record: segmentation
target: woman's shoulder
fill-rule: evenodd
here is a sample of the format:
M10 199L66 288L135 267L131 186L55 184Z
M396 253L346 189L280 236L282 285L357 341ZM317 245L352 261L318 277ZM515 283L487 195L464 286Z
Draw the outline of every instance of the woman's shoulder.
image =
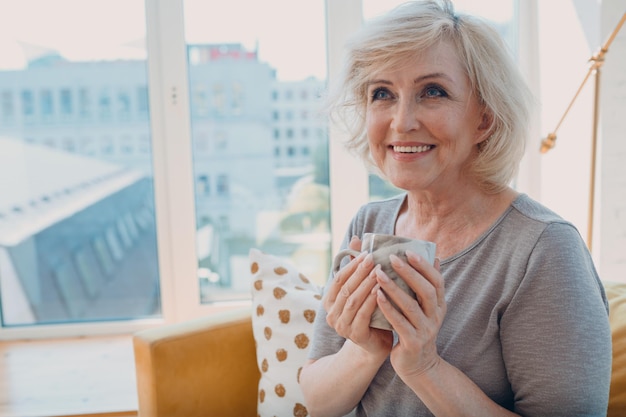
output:
M520 194L513 203L504 223L506 223L505 229L511 232L516 230L520 239L531 240L537 242L557 242L561 245L577 247L585 245L579 231L573 223L567 220L549 208L525 194ZM520 229L524 231L524 234L519 234Z
M530 197L526 194L521 194L512 202L512 208L518 213L529 221L538 222L546 224L557 223L571 224L558 214L546 206Z

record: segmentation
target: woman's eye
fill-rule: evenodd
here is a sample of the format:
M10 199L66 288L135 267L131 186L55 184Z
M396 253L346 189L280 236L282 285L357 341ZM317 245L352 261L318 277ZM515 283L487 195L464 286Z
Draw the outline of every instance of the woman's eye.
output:
M378 88L373 91L371 96L372 100L371 101L389 99L390 95L389 91L385 88Z
M444 89L438 86L430 86L425 89L424 92L425 97L429 98L446 97L447 97L447 94Z

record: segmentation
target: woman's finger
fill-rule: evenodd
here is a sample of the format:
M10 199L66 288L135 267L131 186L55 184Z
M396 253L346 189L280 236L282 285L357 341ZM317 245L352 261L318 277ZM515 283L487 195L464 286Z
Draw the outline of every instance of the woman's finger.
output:
M377 279L382 291L378 296L379 306L393 327L397 329L397 326L402 324L403 320L409 322L412 327L417 328L426 318L425 314L417 300L407 293L399 286L381 269L376 269ZM397 308L390 303L393 302Z
M437 258L435 261L435 265L431 265L425 258L411 251L406 252L408 265L398 258L399 263L412 267L422 279L413 281L416 285L414 289L427 316L435 312L429 308L440 308L445 306L445 286L442 274L439 271L439 263ZM436 300L435 304L426 306L420 300Z
M337 272L328 286L328 290L325 295L324 302L326 306L335 302L338 295L342 288L349 278L353 275L357 268L366 256L366 253L362 253L355 258Z

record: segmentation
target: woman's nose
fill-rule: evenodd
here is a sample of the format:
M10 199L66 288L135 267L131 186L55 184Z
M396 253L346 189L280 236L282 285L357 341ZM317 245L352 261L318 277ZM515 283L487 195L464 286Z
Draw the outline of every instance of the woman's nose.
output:
M405 133L418 128L420 124L418 118L417 103L412 99L405 99L398 101L393 115L392 126L393 129L400 133Z

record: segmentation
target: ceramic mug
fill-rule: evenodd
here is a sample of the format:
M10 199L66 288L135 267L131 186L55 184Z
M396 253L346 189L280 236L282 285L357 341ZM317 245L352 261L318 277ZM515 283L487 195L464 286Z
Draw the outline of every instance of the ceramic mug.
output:
M393 254L407 262L406 251L410 251L419 254L431 264L434 264L435 256L436 244L432 242L419 240L391 235L372 233L365 233L362 238L361 247L361 252L368 252L373 255L373 261L375 265L380 264L382 269L397 285L414 298L416 297L414 291L400 278L392 267L389 256ZM372 316L370 323L370 327L389 330L393 330L392 327L378 307L377 307ZM335 273L340 269L342 260L347 256L358 256L360 252L349 248L341 251L335 256L332 269Z

